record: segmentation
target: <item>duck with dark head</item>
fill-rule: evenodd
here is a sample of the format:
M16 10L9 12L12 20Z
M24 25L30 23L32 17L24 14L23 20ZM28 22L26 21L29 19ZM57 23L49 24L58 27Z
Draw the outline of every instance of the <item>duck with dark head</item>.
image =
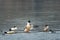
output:
M44 32L48 32L49 30L49 26L47 25L46 24L43 30Z
M27 25L25 27L24 32L29 32L31 28L31 22L32 21L28 20Z

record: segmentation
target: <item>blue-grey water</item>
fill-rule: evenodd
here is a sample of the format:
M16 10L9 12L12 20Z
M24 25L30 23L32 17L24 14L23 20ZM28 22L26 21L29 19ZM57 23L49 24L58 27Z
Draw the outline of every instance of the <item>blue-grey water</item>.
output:
M60 32L58 33L46 33L42 32L39 32L35 33L22 33L12 34L0 35L0 40L60 40Z
M57 30L59 30L60 28L60 0L0 0L0 30L2 30L4 33L4 31L8 31L9 29L15 25L17 26L19 30L23 30L25 26L27 21L30 20L32 21L30 22L34 25L39 25L39 28L34 28L39 31L43 29L44 25L47 24L49 25L50 29ZM60 40L59 36L60 38L60 34L59 33L55 34L51 34L42 32L43 33L37 32L35 33L21 33L9 35L0 35L0 40ZM0 33L1 33L2 32L0 32Z

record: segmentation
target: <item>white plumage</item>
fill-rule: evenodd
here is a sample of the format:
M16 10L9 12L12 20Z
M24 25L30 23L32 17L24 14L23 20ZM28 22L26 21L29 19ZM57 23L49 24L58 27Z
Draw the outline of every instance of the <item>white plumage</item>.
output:
M15 33L15 31L8 31L7 34L11 34Z
M24 30L26 32L28 32L34 28L31 26L34 26L30 24L32 23L27 22L27 24Z
M11 28L11 30L17 30L17 27L13 27L15 28Z

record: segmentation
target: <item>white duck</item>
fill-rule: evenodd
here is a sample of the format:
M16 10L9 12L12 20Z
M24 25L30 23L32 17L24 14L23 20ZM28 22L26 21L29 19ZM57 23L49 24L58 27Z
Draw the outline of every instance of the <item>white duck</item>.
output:
M49 27L48 25L45 25L45 28L43 29L46 33L48 31Z
M17 27L16 26L12 27L14 28L8 29L12 31L17 30Z
M31 25L31 21L29 20L27 23L26 28L25 26L24 32L28 32L32 29Z
M14 34L16 32L14 31L10 31L6 32L3 33L7 34Z

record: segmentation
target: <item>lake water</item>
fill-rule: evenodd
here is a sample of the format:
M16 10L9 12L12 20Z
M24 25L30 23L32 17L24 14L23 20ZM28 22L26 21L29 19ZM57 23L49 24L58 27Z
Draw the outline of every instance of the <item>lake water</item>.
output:
M4 32L9 30L9 29L15 25L18 27L18 30L24 30L24 28L26 24L27 21L30 20L32 21L30 22L34 25L38 25L40 27L36 28L35 29L34 27L35 31L39 31L42 30L46 23L47 24L48 24L50 28L51 29L56 30L60 30L60 0L0 0L0 30ZM1 35L0 33L0 40L60 40L60 32L56 33L50 33L52 34L48 33L41 32L37 32L35 33L23 33L11 34Z
M26 24L27 21L30 20L31 20L32 24L37 25L39 25L40 29L44 27L45 24L47 24L51 27L49 28L55 29L59 29L60 27L60 0L55 1L57 0L47 0L49 1L45 0L24 0L26 1L22 0L12 0L14 1L10 0L0 0L0 9L1 7L0 12L0 30L8 30L10 28L14 26L15 25L19 28L23 29ZM7 28L8 28L8 29L7 29Z
M0 40L60 40L60 32L54 33L42 32L38 32L32 33L33 32L29 33L23 33L11 34L1 35L0 33Z

